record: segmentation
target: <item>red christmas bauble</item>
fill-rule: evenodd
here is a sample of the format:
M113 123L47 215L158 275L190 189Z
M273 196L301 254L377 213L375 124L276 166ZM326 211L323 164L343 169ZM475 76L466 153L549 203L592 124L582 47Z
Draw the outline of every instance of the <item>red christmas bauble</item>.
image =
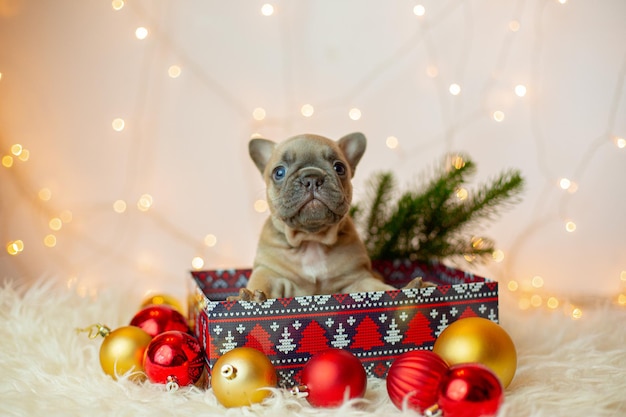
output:
M468 417L491 416L496 414L503 400L503 387L498 377L486 366L476 363L455 365L451 366L442 379L439 388L439 394L438 403L444 417Z
M144 370L148 378L151 382L164 384L170 382L174 382L181 386L189 385L198 381L201 376L204 369L204 355L199 342L196 338L184 332L178 331L166 331L154 337L146 350L144 358Z
M316 407L333 407L341 405L346 400L364 396L367 386L367 378L366 373L359 359L350 352L339 349L331 348L318 353L311 357L302 370L301 380L305 387L306 397L309 403Z
M441 380L448 369L446 362L438 354L425 350L414 350L399 355L392 364L388 372L386 384L389 396L394 405L402 410L404 400L409 408L421 412L437 403L439 392L438 388Z
M189 330L186 318L179 312L170 306L164 305L150 305L137 312L129 324L133 326L139 327L151 336L154 337L159 334L168 331L175 330L185 332Z

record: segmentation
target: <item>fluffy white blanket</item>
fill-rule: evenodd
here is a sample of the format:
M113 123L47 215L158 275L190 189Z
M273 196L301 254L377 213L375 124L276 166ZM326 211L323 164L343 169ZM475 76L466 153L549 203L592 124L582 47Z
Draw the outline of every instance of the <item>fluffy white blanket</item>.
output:
M4 283L0 288L0 415L5 416L208 416L337 416L346 417L369 416L418 416L414 411L398 411L388 399L384 381L372 379L368 383L366 398L346 405L338 409L313 409L306 401L293 398L280 391L265 403L239 409L226 409L217 402L211 391L191 387L168 393L162 386L147 383L139 385L127 380L115 381L102 372L97 358L101 340L89 340L85 334L77 334L74 329L101 321L113 328L127 324L137 311L141 300L130 290L118 287L99 293L96 298L82 297L73 290L53 283L41 281L28 287ZM499 416L596 416L626 416L626 310L607 303L585 311L582 319L574 320L557 312L521 312L514 305L514 301L501 298L501 323L514 340L519 358L517 374L508 389Z

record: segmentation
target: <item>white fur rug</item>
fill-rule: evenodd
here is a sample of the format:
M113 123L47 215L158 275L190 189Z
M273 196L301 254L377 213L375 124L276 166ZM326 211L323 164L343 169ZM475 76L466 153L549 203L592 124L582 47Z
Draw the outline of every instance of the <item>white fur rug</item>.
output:
M398 410L388 401L384 380L370 380L365 400L360 400L337 409L313 409L306 401L292 398L279 391L266 403L239 409L225 409L218 403L210 390L184 388L176 392L166 392L163 387L150 384L138 385L127 380L115 381L103 373L99 365L98 354L101 339L89 340L85 334L76 334L75 328L101 322L113 328L127 324L138 310L141 298L130 290L118 287L102 292L95 298L83 298L73 289L47 282L27 287L6 283L0 286L0 416L256 416L337 416L346 417L369 416L418 416L415 412ZM626 310L607 304L585 309L582 319L573 320L557 312L520 312L511 300L501 299L500 322L515 341L519 358L517 374L507 391L499 416L595 416L626 416Z

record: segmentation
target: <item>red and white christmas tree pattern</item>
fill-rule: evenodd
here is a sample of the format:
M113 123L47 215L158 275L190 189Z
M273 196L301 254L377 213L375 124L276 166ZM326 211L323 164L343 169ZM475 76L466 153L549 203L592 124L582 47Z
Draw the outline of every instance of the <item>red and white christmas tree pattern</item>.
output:
M273 347L273 344L270 340L270 334L266 331L258 324L256 324L246 337L246 342L244 346L254 348L262 352L266 355L275 355L276 353Z
M346 347L350 344L350 340L348 338L348 334L345 333L345 328L343 328L343 324L341 323L340 323L336 331L336 333L333 337L333 341L331 341L331 345L336 348L340 348L341 349Z
M231 331L228 331L224 343L222 343L223 348L219 351L223 354L237 347L237 342L235 341L235 337L233 336Z
M308 353L312 355L328 348L327 335L323 327L316 321L311 321L309 325L302 330L302 337L300 345L297 351L299 353Z
M394 345L400 341L403 337L400 333L400 331L396 322L395 318L393 318L390 324L386 333L388 334L384 337L384 339L388 344L393 345Z
M280 342L278 346L277 347L278 350L284 354L286 354L294 350L296 346L296 344L292 342L295 340L291 337L291 333L289 332L288 327L284 327L284 332L280 335L284 336L278 341Z
M403 344L409 344L419 346L426 343L432 342L436 339L430 326L430 322L421 312L417 312L408 324L408 328L404 336Z
M384 346L384 342L382 340L382 336L379 332L379 329L375 322L368 316L366 316L359 324L356 329L356 333L354 337L352 345L349 347L356 349L370 350L376 347Z

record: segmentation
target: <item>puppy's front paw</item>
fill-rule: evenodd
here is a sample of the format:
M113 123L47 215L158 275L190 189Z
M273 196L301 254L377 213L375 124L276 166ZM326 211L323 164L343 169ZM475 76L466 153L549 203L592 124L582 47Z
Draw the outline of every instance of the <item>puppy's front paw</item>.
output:
M266 294L261 290L256 290L253 292L246 288L240 288L238 296L231 296L227 297L227 301L251 301L261 303L267 300Z
M417 277L410 281L407 285L402 288L405 289L418 289L428 287L432 287L436 286L436 284L426 281L424 281L422 277Z

